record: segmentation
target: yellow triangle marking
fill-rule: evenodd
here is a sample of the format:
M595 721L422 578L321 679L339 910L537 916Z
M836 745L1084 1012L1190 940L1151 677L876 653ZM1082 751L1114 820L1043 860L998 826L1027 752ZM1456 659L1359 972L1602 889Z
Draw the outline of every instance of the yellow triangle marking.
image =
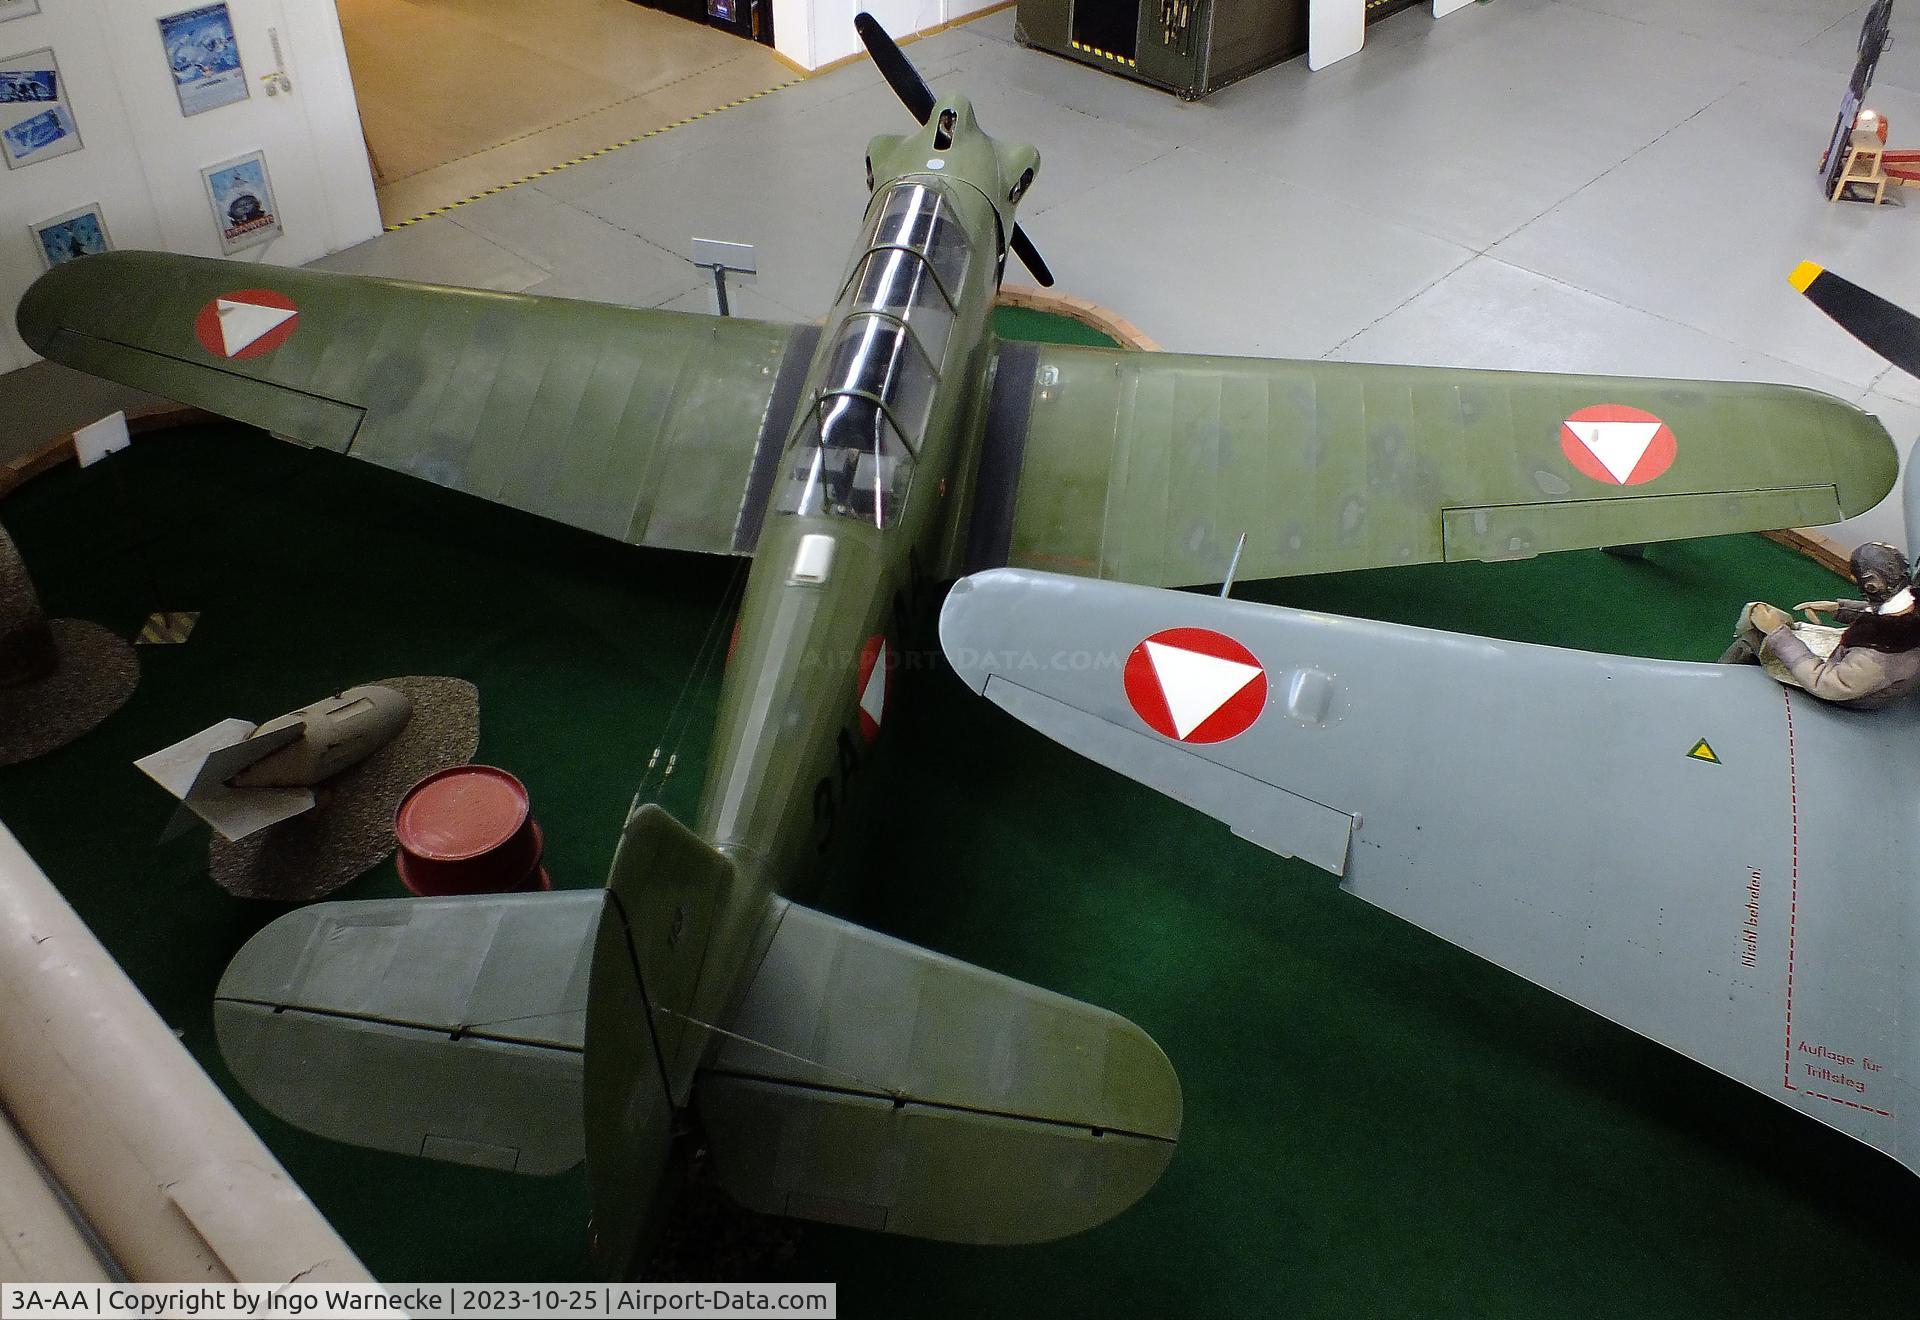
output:
M1696 742L1686 755L1690 758L1716 764L1721 764L1720 760L1706 740L1702 738Z

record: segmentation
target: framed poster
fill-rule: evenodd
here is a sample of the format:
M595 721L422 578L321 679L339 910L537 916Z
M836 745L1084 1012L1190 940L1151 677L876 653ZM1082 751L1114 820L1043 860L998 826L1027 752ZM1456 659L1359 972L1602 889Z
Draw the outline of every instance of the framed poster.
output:
M183 115L191 116L248 98L250 94L227 3L217 3L158 18L160 34Z
M205 169L202 173L209 201L221 235L222 253L229 254L270 241L283 233L263 153L257 152Z
M94 204L30 225L43 263L48 269L78 258L111 250L111 244L100 206Z
M60 73L51 48L44 48L0 60L0 155L10 169L80 150L82 143L67 101L68 89Z
M40 9L40 0L0 0L0 22L39 13Z

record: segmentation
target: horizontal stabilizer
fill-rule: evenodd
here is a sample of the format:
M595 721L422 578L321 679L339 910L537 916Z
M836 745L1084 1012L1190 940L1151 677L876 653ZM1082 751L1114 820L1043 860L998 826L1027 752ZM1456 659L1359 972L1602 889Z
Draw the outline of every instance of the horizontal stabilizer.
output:
M215 996L215 1025L223 1057L249 1094L278 1116L309 1132L355 1145L534 1175L562 1172L582 1159L582 1051L590 959L604 894L597 891L331 903L304 907L268 925L245 945L226 970Z
M1181 1097L1174 1070L1152 1038L1118 1015L790 904L725 1042L694 1090L722 1184L735 1198L758 1210L950 1241L995 1244L1047 1241L1095 1226L1130 1206L1154 1184L1171 1160L1181 1123Z
M316 804L313 792L299 788L237 788L225 782L300 737L301 725L294 724L254 737L255 724L239 719L227 719L168 747L137 760L134 765L183 802L183 812L199 818L232 842L311 809ZM185 816L177 813L162 838L171 838L184 828Z

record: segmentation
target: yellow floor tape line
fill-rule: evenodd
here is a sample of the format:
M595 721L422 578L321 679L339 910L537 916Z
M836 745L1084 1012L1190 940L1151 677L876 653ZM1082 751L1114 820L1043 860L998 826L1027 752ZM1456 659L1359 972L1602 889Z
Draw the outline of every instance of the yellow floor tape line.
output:
M795 78L618 142L613 143L527 175L490 188L408 219L385 225L384 232L391 232L447 213L457 208L600 157L670 131L751 102L794 85L804 80Z

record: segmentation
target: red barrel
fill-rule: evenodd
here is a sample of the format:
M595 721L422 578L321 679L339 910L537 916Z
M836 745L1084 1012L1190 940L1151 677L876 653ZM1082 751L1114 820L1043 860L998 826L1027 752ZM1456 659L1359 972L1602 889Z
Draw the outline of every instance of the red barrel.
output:
M525 788L516 777L499 768L464 764L429 774L407 792L396 811L393 830L400 847L395 863L405 887L416 896L435 896L551 889L551 881L542 865L543 839Z

